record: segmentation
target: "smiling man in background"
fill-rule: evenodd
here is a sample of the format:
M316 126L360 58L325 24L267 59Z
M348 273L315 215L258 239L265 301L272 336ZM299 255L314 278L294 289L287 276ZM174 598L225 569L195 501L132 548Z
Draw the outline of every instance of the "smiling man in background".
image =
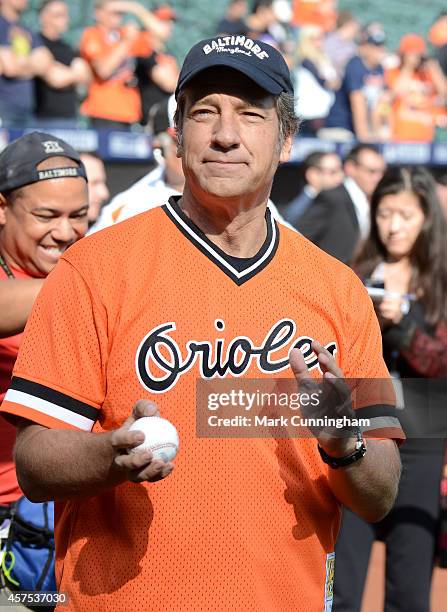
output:
M65 142L47 134L34 132L11 143L0 155L0 392L1 401L10 383L12 372L27 319L45 278L54 267L67 248L84 235L87 229L87 214L88 206L87 185L84 168L77 152ZM12 453L16 430L0 416L0 506L7 505L17 500L22 494L16 479Z

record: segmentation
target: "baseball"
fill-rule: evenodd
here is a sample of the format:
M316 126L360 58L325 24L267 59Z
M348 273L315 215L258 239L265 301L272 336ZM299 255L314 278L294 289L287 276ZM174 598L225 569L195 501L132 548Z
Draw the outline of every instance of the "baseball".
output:
M178 432L172 423L165 419L155 416L151 417L142 417L132 424L128 431L140 431L144 433L146 439L141 444L128 450L133 453L145 450L150 450L155 458L160 459L166 462L173 460L176 456L178 451L179 441Z

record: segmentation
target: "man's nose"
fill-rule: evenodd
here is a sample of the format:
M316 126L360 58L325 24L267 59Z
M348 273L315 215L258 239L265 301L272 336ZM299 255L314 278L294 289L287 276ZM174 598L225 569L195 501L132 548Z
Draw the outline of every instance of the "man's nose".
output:
M57 221L53 227L51 233L53 239L57 241L66 243L70 242L74 240L76 235L75 231L69 219L61 217Z
M106 184L105 183L102 185L101 196L101 204L103 204L109 200L110 198L110 193L108 188Z
M241 141L238 121L232 112L222 111L216 121L214 132L213 131L214 142L220 146L227 149L239 146Z

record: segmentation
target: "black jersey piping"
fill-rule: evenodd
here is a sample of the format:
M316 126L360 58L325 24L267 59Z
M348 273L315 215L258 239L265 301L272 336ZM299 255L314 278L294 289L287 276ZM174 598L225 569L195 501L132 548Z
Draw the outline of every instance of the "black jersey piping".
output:
M251 279L265 268L273 258L278 248L279 242L279 231L276 222L273 218L269 208L266 209L267 237L265 241L254 260L254 263L242 271L238 271L231 263L227 255L209 240L203 232L182 212L177 203L178 196L173 196L169 200L162 208L169 218L189 241L228 276L233 282L239 286Z

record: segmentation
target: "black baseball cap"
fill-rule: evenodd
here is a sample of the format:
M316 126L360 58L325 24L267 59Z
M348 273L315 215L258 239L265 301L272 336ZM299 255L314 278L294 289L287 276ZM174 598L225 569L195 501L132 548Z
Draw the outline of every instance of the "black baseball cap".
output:
M386 41L386 36L384 31L380 25L375 23L373 23L365 26L362 30L360 36L360 44L370 44L376 46L381 46L385 45Z
M21 137L9 144L0 155L0 192L10 191L30 184L49 179L81 176L87 181L85 168L77 151L66 142L52 135L41 132L32 132ZM52 157L64 157L77 161L78 167L64 167L42 170L36 168L41 162Z
M241 72L252 80L258 85L272 95L278 95L283 92L293 94L293 87L288 67L281 53L276 49L267 43L241 35L222 36L203 40L194 45L185 58L180 74L175 94L176 99L181 90L199 73L209 68L219 66L225 66Z

